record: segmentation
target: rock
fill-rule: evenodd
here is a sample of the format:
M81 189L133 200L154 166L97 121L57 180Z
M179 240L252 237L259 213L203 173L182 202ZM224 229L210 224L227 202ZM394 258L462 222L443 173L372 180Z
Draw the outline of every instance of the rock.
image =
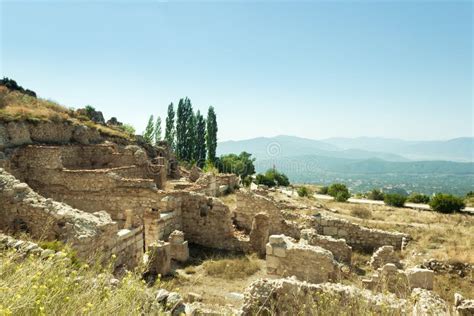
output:
M50 249L46 249L42 251L41 256L42 259L46 259L55 255L55 251Z
M156 294L155 296L155 300L160 304L165 303L169 295L169 292L167 290L163 289L159 289Z
M461 294L457 293L455 293L454 298L454 303L455 309L458 315L461 316L473 316L474 314L474 299L470 299L470 300L464 298Z
M412 313L413 316L420 316L443 315L450 315L449 308L446 302L437 295L434 292L419 288L415 288L411 294L411 298L414 303Z
M406 274L411 288L420 288L430 290L434 289L433 288L434 272L430 270L426 269L416 268L412 268L407 270L406 269L405 274Z
M196 302L200 302L202 301L202 297L201 295L196 293L191 292L187 294L187 302L191 303Z

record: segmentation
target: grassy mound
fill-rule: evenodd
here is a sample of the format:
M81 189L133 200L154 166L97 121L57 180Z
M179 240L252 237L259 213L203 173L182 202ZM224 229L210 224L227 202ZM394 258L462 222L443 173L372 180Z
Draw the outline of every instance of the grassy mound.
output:
M127 139L131 139L133 136L118 127L106 126L100 124L96 124L87 117L82 115L72 108L67 108L53 101L34 97L17 91L12 91L4 86L0 86L0 122L24 121L31 122L53 122L57 123L64 122L68 122L75 125L84 125L97 130L101 133L108 136L117 137Z

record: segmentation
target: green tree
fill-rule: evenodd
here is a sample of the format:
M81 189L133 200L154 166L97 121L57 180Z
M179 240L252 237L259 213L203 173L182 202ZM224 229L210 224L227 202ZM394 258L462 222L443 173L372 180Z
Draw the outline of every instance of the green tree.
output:
M173 103L169 103L166 121L165 135L165 139L169 145L174 151L175 149L176 141L175 139L176 135L175 118L175 114L174 107Z
M193 110L190 98L186 98L184 107L185 125L184 146L183 155L183 159L189 162L193 161L195 154L196 129L196 119Z
M350 197L351 196L347 187L345 184L337 183L333 184L331 184L328 188L328 195L329 195L335 198L335 200L339 202L343 202L347 201Z
M155 144L158 144L162 139L161 117L158 116L156 120L154 131L154 138Z
M194 159L199 167L201 168L205 165L206 159L206 123L204 118L198 109L196 116L196 130L195 151L195 155Z
M389 194L385 194L384 199L385 204L390 206L399 207L403 207L406 201L407 197L401 194L395 193L387 193Z
M255 165L254 167L255 158L251 158L251 153L243 152L238 155L234 154L223 155L218 159L216 160L216 164L220 173L233 173L240 176L242 180L255 173Z
M186 124L187 120L186 116L185 101L184 99L180 99L177 107L176 120L176 154L179 159L184 159L185 154L186 138Z
M207 136L206 141L207 145L208 157L209 160L214 163L216 159L217 137L218 128L217 123L216 114L214 108L215 107L210 106L208 110L207 119Z
M450 194L437 193L431 200L429 204L432 209L437 212L446 213L453 213L459 211L465 207L464 201L460 198Z
M270 187L279 186L286 186L290 185L290 183L288 177L284 174L280 172L273 168L274 169L270 169L264 174L258 174L256 177L256 183L266 185Z
M143 136L146 142L152 145L154 133L154 119L152 114L149 119L144 134L143 132Z

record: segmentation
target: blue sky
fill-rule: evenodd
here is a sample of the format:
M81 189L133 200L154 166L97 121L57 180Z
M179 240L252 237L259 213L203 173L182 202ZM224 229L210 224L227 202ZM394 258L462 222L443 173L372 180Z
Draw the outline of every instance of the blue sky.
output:
M373 136L413 139L443 139L474 135L472 64L472 20L473 8L471 2L383 1L291 2L245 2L71 1L20 1L1 3L1 74L15 79L22 85L37 92L39 96L76 108L90 104L103 111L106 117L115 116L142 131L150 114L165 116L167 105L172 101L176 104L180 97L189 96L195 108L205 112L210 104L215 106L218 116L220 140L238 139L286 134L311 138Z

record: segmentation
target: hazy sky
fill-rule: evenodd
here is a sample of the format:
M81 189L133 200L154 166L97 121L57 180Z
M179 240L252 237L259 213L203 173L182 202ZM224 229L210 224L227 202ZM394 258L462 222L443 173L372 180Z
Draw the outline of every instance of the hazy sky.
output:
M412 139L442 139L474 135L472 23L473 7L471 2L383 1L293 2L231 2L89 1L54 1L1 1L1 74L12 78L41 96L71 107L78 107L90 104L103 111L106 117L115 116L142 131L150 114L165 116L167 105L185 96L190 97L195 108L205 111L209 105L214 105L218 114L219 140L238 139L286 134L318 139L335 136L376 136Z

